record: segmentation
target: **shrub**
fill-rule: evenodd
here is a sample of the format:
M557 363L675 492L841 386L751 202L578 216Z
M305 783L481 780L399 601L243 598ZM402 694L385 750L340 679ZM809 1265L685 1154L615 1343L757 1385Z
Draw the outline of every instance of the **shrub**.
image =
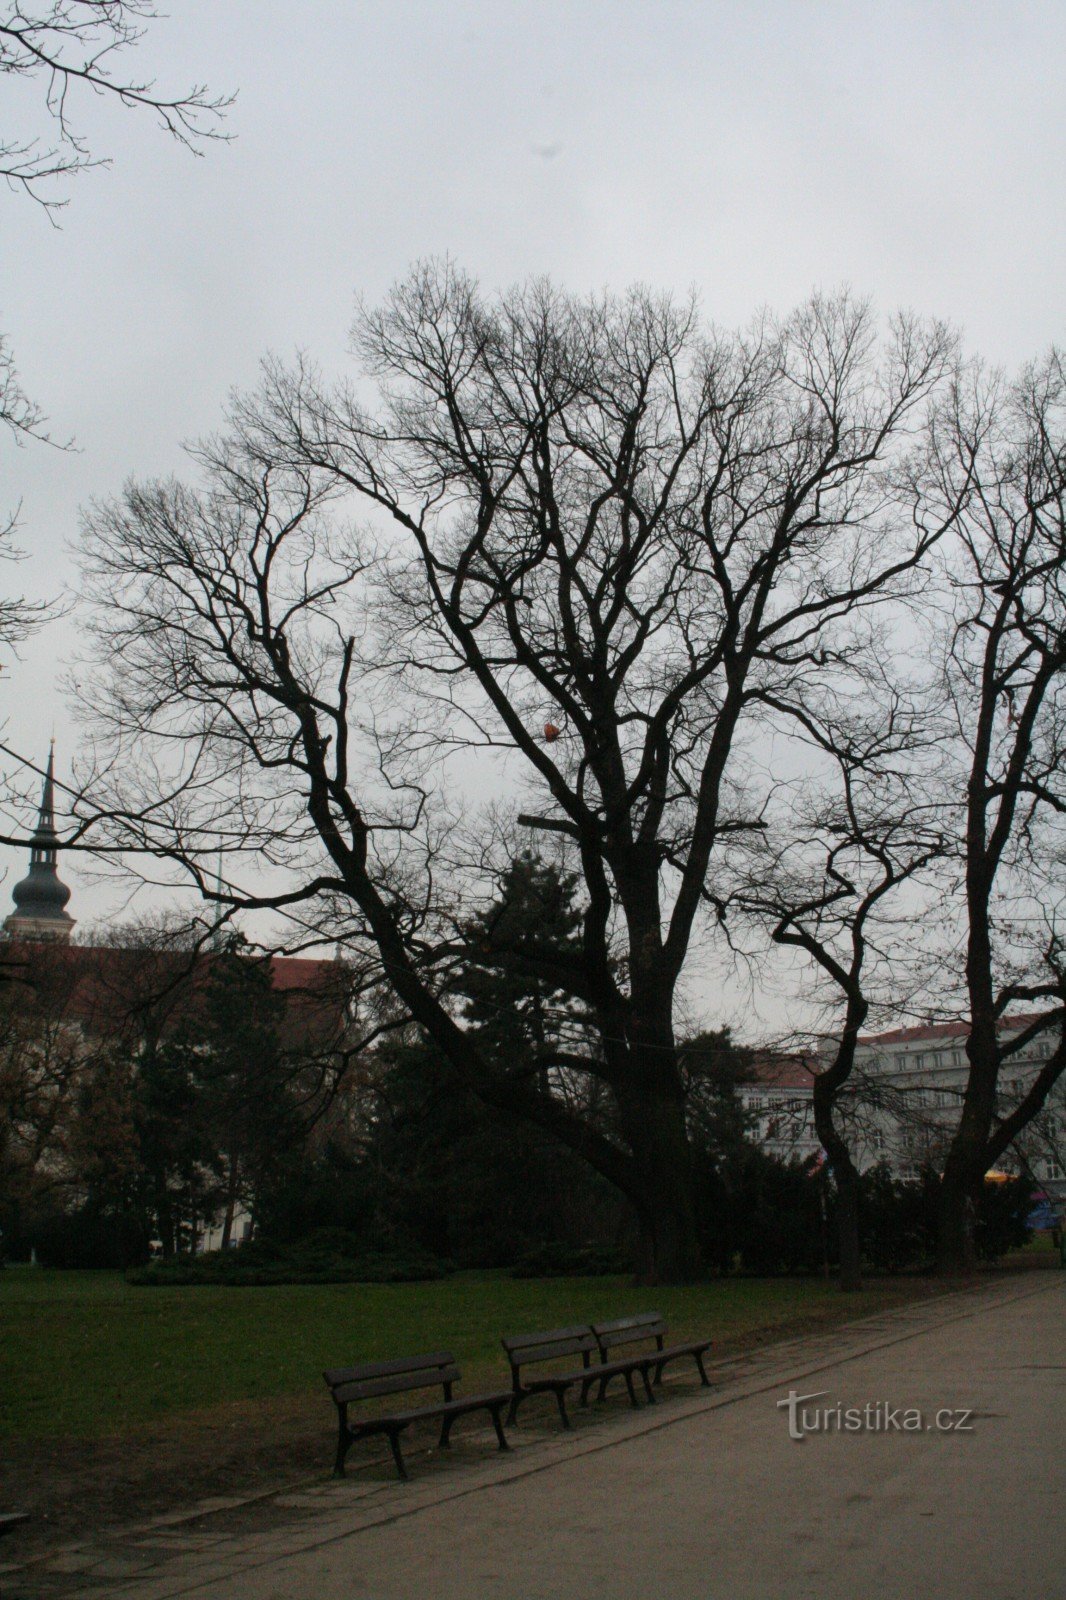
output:
M983 1261L995 1261L1010 1250L1021 1247L1028 1242L1033 1230L1029 1223L1036 1187L1028 1178L1018 1177L999 1182L985 1182L975 1218L974 1238L977 1255Z
M127 1272L127 1281L138 1286L214 1285L244 1286L344 1282L411 1282L441 1278L451 1269L451 1264L428 1256L367 1251L356 1237L338 1229L328 1229L284 1248L268 1240L257 1239L224 1252L176 1256Z
M861 1227L864 1257L873 1271L891 1273L928 1267L936 1256L938 1175L927 1169L916 1182L895 1179L883 1168L875 1168L863 1176ZM974 1218L974 1245L979 1261L993 1262L1009 1251L1025 1244L1031 1232L1028 1223L1034 1189L1029 1179L1019 1177L983 1183Z
M798 1163L786 1163L748 1144L713 1169L707 1166L699 1175L699 1219L701 1243L709 1268L724 1273L736 1270L755 1275L809 1273L823 1268L826 1248L834 1245L832 1227L823 1216L823 1182Z
M625 1253L603 1246L594 1245L575 1247L552 1241L524 1252L514 1264L511 1274L513 1278L539 1278L618 1275L626 1272L629 1263Z
M38 1220L27 1231L27 1239L42 1266L53 1268L103 1269L128 1268L148 1260L150 1230L143 1218L126 1212L102 1210L88 1206L71 1213L54 1213Z
M864 1262L874 1273L893 1274L930 1265L935 1252L937 1191L939 1179L927 1171L918 1181L904 1181L893 1177L885 1166L877 1166L863 1174L860 1203L860 1236Z
M749 1146L714 1169L707 1167L699 1175L701 1241L709 1268L724 1273L738 1270L755 1275L804 1274L836 1266L838 1259L835 1189L824 1173L816 1173L795 1162L788 1164ZM939 1176L928 1170L917 1180L901 1180L883 1166L871 1169L862 1176L860 1230L863 1261L870 1272L887 1275L928 1268L935 1257ZM1033 1188L1026 1179L986 1182L978 1199L974 1232L977 1258L988 1263L1025 1243L1030 1231L1027 1224Z

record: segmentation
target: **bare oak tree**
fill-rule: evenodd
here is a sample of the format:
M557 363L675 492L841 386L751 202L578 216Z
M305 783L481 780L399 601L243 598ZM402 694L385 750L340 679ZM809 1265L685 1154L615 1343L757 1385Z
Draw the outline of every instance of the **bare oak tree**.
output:
M954 356L946 330L897 317L881 349L869 310L846 295L815 299L784 321L765 317L743 335L703 330L695 308L642 291L579 300L538 281L491 300L448 264L418 269L357 326L358 384L327 387L308 365L268 366L261 392L235 406L228 434L197 451L204 485L137 484L87 518L87 579L96 597L97 667L81 677L99 743L87 800L114 819L112 839L155 850L225 908L281 909L373 950L400 1002L485 1100L553 1131L628 1195L641 1225L643 1276L682 1279L698 1267L692 1188L673 1008L698 925L727 885L731 852L759 825L765 790L759 741L786 737L810 696L842 691L872 610L906 589L954 512L926 521L918 505L922 413ZM469 793L443 805L443 770L517 796L523 826L558 839L581 878L584 923L575 950L541 955L542 974L595 1018L597 1049L573 1062L558 1052L521 1076L484 1060L448 1002L448 976L468 907L487 899ZM593 1125L549 1089L554 1068L595 1073L612 1095L617 1136ZM215 889L211 861L224 850L228 888ZM361 505L371 524L356 532L349 517Z
M960 1118L944 1164L938 1244L941 1271L960 1271L973 1263L972 1205L985 1173L1043 1108L1066 1066L1066 928L1064 922L1066 783L1066 380L1061 353L1053 351L1011 385L974 367L959 377L937 415L934 437L940 504L963 504L955 536L944 552L954 609L944 659L945 751L958 755L945 772L961 842L960 897L963 901L968 1077ZM1008 1107L1001 1092L1004 1069L1021 1062L1035 1040L1047 1046L1045 1063ZM1002 1024L1018 1006L1029 1006L1027 1027L1004 1031Z
M863 1099L855 1071L858 1047L872 1010L898 1010L923 943L920 926L923 903L914 882L927 869L940 865L949 849L935 798L923 796L922 753L928 754L929 732L920 710L876 672L869 680L865 719L823 720L809 713L803 717L813 747L830 760L830 773L767 839L764 855L736 897L735 907L761 920L775 943L802 952L827 987L830 1024L810 1057L814 1123L836 1185L841 1289L862 1288L861 1176L854 1146L862 1122L855 1103Z

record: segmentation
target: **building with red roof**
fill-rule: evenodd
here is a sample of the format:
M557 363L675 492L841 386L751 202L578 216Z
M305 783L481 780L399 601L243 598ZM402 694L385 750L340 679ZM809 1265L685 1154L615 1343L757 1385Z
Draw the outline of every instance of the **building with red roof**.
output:
M904 1026L861 1038L855 1059L856 1097L869 1108L865 1155L868 1161L876 1152L899 1176L914 1177L925 1166L937 1167L958 1120L968 1078L968 1024L962 1020ZM1002 1113L1017 1105L1059 1043L1059 1029L1052 1017L1032 1012L1008 1014L999 1021L999 1037L1005 1046L1017 1039L1017 1048L1008 1051L1001 1068L998 1095ZM1024 1169L1052 1194L1066 1194L1066 1174L1063 1167L1063 1137L1066 1133L1066 1087L1060 1079L1044 1112L1019 1139L1013 1156L1004 1163L1005 1169Z

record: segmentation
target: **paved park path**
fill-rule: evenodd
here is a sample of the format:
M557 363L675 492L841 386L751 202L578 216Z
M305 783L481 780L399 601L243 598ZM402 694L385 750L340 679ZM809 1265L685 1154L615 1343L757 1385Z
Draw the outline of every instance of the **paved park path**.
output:
M112 1540L84 1544L2 1580L4 1594L215 1600L604 1600L1025 1600L1066 1600L1066 1520L1063 1515L1066 1274L1048 1272L921 1302L723 1363L711 1393L680 1381L657 1408L597 1410L570 1436L551 1429L548 1416L516 1430L513 1455L490 1455L481 1439L467 1440L450 1461L416 1462L407 1487L364 1475L337 1484L313 1483L253 1506L218 1503L194 1521L157 1521ZM817 1396L798 1411L830 1413L830 1430L789 1438L788 1392ZM836 1431L836 1405L861 1411L870 1431ZM936 1415L967 1411L962 1430L937 1431Z

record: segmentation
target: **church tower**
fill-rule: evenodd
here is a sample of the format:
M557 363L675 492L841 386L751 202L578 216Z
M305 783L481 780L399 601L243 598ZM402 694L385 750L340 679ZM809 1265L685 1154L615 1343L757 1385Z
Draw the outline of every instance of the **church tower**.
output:
M14 886L12 893L15 909L2 925L7 938L30 942L68 942L75 922L65 909L72 891L57 877L57 837L54 821L54 740L49 755L37 825L31 840L30 868L27 876Z

